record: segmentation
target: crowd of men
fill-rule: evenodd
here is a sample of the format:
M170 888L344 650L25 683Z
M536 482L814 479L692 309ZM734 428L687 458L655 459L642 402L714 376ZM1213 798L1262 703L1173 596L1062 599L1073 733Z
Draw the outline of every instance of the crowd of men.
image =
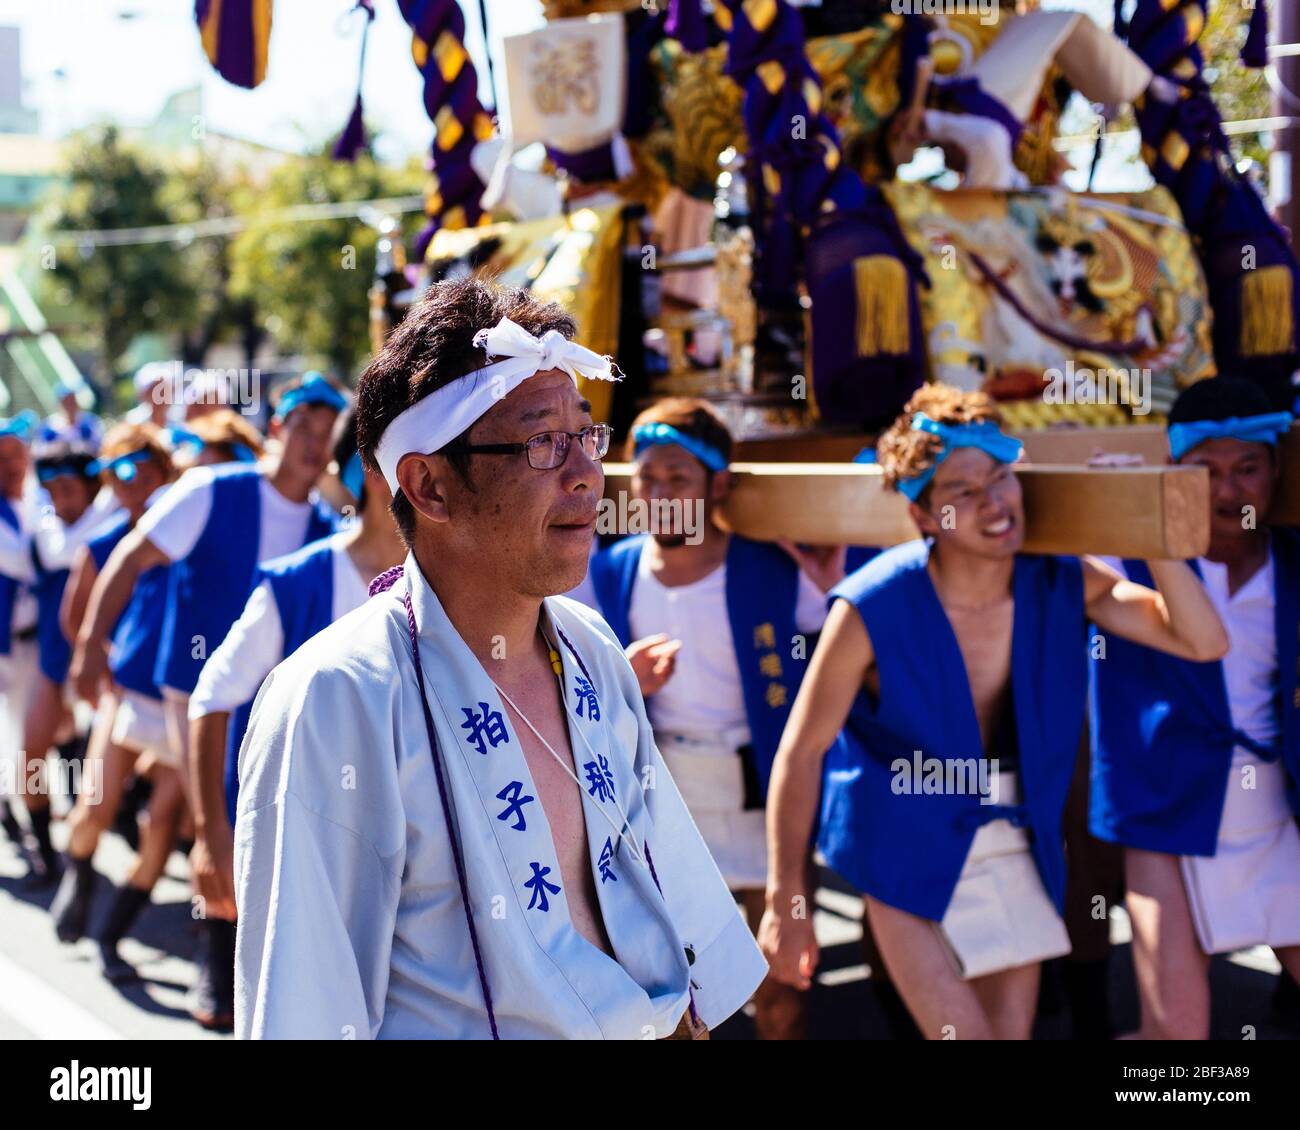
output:
M1271 945L1283 967L1274 1010L1294 1025L1300 960L1300 537L1242 518L1267 512L1278 478L1277 439L1290 423L1248 379L1224 375L1187 388L1169 416L1171 460L1209 468L1212 544L1196 562L1027 556L1015 442L983 396L927 385L868 455L906 499L923 538L888 550L761 543L730 533L715 519L731 488L732 434L709 403L674 397L643 410L625 438L633 498L677 519L644 535L594 537L611 429L593 421L576 378L617 380L616 366L577 345L570 316L523 293L470 281L435 285L399 326L351 395L315 373L279 389L264 434L225 396L182 396L153 365L135 379L140 405L107 430L66 393L54 417L0 421L0 752L10 763L3 829L29 862L31 884L53 888L52 929L62 943L79 942L106 903L94 941L106 979L137 976L118 951L175 849L186 851L205 945L190 1008L198 1024L247 1036L701 1037L748 1004L760 1038L803 1038L818 954L812 923L816 854L864 896L864 943L876 993L896 1037L1029 1038L1045 962L1058 972L1076 1038L1109 1038L1106 908L1127 903L1144 1038L1209 1036L1209 955ZM109 833L126 838L136 858L120 888L96 874L96 845Z

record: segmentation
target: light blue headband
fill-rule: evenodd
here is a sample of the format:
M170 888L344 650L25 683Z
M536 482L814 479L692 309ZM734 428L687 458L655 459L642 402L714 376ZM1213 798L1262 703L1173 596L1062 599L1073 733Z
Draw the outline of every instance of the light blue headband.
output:
M138 474L138 466L152 459L152 454L148 448L142 448L107 460L101 459L92 463L88 469L91 474L97 475L110 471L121 483L130 483Z
M638 426L633 432L634 454L639 456L646 447L668 445L678 445L687 451L712 471L719 472L727 469L728 462L721 452L698 438L685 434L667 423L649 423Z
M306 374L300 384L286 392L280 400L274 414L274 418L283 420L295 409L304 405L322 406L330 408L337 412L343 411L347 406L347 399L318 372L312 371Z
M0 437L7 436L13 436L25 442L29 441L40 421L39 417L32 409L27 409L8 419L0 418Z
M1279 437L1288 430L1292 422L1292 415L1285 411L1246 417L1232 417L1220 420L1208 420L1171 424L1167 430L1172 459L1179 462L1189 450L1210 439L1230 438L1275 446Z
M912 419L911 429L938 436L943 444L932 466L912 478L898 480L897 489L912 501L916 501L934 476L939 465L956 449L971 447L978 448L1000 463L1013 463L1019 458L1024 445L1018 440L1003 433L993 421L987 421L957 425L948 425L935 421L922 412L917 412Z
M208 446L202 438L193 432L177 426L172 426L166 429L173 450L185 445L193 447L196 453ZM223 445L230 448L236 462L247 463L256 463L258 459L256 452L242 442L232 441Z

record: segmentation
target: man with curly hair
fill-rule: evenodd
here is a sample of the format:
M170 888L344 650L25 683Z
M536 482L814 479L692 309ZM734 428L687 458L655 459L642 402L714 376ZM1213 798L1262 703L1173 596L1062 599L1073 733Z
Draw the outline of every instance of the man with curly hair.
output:
M1062 916L1065 881L1062 818L1081 736L1087 685L1087 624L1187 660L1210 661L1224 654L1228 641L1211 603L1184 562L1150 561L1158 591L1132 583L1092 558L1025 555L1023 495L1013 468L1022 446L1000 430L997 410L983 395L934 384L919 391L878 443L878 456L887 486L903 493L922 538L889 549L832 590L830 613L776 756L769 798L770 871L760 940L776 978L807 988L817 960L804 870L821 792L819 847L831 865L865 894L867 917L889 973L926 1038L1027 1038L1032 1030L1041 961L1070 951Z

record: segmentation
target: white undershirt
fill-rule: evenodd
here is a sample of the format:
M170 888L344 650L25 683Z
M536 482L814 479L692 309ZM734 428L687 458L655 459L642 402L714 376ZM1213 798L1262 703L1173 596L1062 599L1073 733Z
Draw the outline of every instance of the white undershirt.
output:
M1278 672L1273 559L1271 551L1264 564L1235 594L1228 595L1228 566L1201 558L1198 562L1205 589L1227 631L1231 646L1221 662L1233 726L1262 745L1271 746L1278 736Z
M158 505L151 508L139 523L139 528L148 539L173 562L184 560L193 550L207 525L212 505L214 472L212 467L196 467L184 473ZM263 475L259 480L260 506L259 536L257 558L259 563L290 553L303 545L312 510L311 502L294 502L284 497Z
M692 584L670 587L663 585L651 572L647 541L641 555L629 613L629 626L633 641L661 633L682 642L672 675L659 691L645 701L653 730L663 733L711 734L723 731L749 732L741 680L726 602L726 563ZM801 570L795 616L797 630L807 635L820 631L826 616L826 595ZM778 640L778 650L784 642L787 655L792 643Z
M283 625L269 581L263 580L251 595L242 613L222 643L204 664L194 691L189 700L189 718L195 719L211 713L231 712L254 697L268 673L285 658ZM347 535L341 533L332 536L333 576L332 621L363 604L367 598L368 580L362 578L341 540Z

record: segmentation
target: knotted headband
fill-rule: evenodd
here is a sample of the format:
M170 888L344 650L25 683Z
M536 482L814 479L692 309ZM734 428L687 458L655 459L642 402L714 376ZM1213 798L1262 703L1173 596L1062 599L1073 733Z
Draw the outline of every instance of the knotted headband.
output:
M554 369L565 371L577 384L578 377L615 381L623 376L610 359L567 339L554 329L537 338L506 317L494 327L476 332L472 344L485 350L489 358L504 358L442 385L394 418L384 431L376 452L376 461L394 495L400 490L396 475L398 465L405 455L436 452L460 435L522 383L538 373Z
M1232 438L1275 446L1280 435L1288 430L1292 422L1291 414L1285 411L1247 417L1231 417L1220 420L1203 420L1169 425L1168 436L1172 458L1177 461L1193 448L1206 440L1224 438Z
M956 425L947 425L934 420L922 412L917 412L912 419L912 430L939 436L943 444L931 466L913 477L899 480L897 489L914 503L932 479L939 466L955 449L973 447L982 450L992 458L1003 463L1014 463L1020 456L1024 446L1020 441L1003 433L995 422L989 421Z

